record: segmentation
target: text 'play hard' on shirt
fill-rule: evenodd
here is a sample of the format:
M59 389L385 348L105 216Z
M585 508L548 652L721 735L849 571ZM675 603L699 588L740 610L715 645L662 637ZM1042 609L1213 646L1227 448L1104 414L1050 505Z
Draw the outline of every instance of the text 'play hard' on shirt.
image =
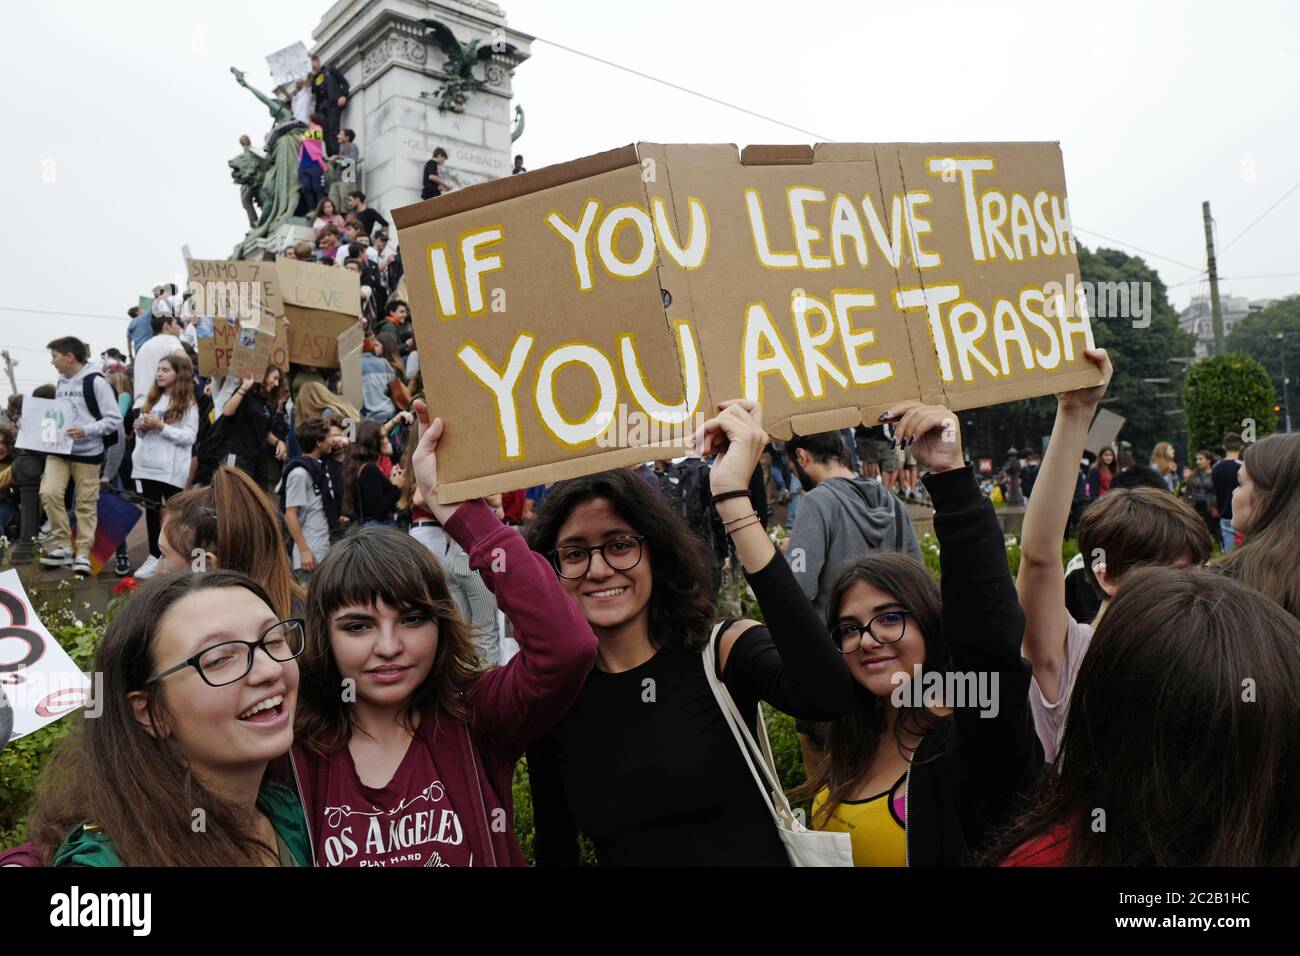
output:
M382 788L367 787L359 778L350 751L345 747L328 761L320 813L309 820L318 865L333 867L345 866L456 867L484 865L475 859L459 814L442 782L424 731L433 724L433 714L426 713L403 759L390 781Z

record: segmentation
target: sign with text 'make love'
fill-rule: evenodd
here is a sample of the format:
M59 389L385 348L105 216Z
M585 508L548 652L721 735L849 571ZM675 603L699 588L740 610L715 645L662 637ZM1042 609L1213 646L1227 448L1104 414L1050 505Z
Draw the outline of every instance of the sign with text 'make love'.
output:
M426 389L432 409L448 423L439 451L440 498L450 501L557 480L673 454L722 399L760 400L768 429L777 438L855 425L908 398L966 409L1098 383L1100 375L1081 353L1093 344L1067 203L1061 153L1056 143L846 144L799 146L662 145L644 143L468 188L397 211Z

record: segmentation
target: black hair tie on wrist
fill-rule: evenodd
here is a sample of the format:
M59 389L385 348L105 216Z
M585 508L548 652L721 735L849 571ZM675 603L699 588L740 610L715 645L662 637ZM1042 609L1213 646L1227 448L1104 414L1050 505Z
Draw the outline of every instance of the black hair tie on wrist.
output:
M716 494L711 497L711 506L716 507L719 502L735 498L743 497L748 498L750 494L749 489L740 489Z

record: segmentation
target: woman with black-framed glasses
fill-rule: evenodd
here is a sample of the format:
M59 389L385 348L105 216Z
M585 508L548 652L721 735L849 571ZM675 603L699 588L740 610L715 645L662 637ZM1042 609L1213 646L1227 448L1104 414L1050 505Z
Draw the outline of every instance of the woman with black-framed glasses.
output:
M268 765L292 747L299 677L296 659L304 647L302 620L280 620L263 588L246 575L230 571L160 575L144 584L107 627L94 666L104 682L89 710L83 712L69 741L50 763L38 794L29 832L47 864L81 866L310 866L307 831L297 794L265 778Z
M727 401L699 434L701 455L717 455L708 475L714 504L762 610L764 621L717 619L710 554L659 490L630 470L610 471L555 485L535 520L529 543L550 559L561 584L599 639L597 662L576 702L527 758L535 819L535 857L539 866L577 863L579 831L592 841L600 865L786 866L790 861L769 807L711 688L710 670L731 696L743 721L757 738L761 701L808 720L834 719L852 703L852 683L786 561L777 553L749 496L750 479L768 442L759 405L746 401Z
M1028 709L1029 670L1019 651L1025 620L1006 561L1004 537L993 506L981 493L971 468L964 464L957 417L946 408L905 401L885 412L880 421L895 421L895 435L928 471L923 480L935 506L934 525L940 546L941 582L937 584L924 565L909 555L887 551L866 555L842 570L826 601L829 635L855 685L854 704L842 718L828 725L824 751L806 783L791 794L792 799L813 799L813 824L817 829L851 833L856 866L958 865L972 862L1035 792L1044 757Z

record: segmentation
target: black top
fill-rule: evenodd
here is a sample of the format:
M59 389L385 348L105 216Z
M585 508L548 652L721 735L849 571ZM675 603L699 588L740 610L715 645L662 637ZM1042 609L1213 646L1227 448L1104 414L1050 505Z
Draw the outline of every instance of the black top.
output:
M368 463L360 470L357 480L358 487L353 491L353 507L358 520L386 520L391 518L401 494L400 490L389 478L385 477L377 464Z
M242 397L240 404L232 417L226 433L226 453L259 463L268 450L267 436L272 430L273 408L258 394L251 392Z
M386 227L390 224L377 210L368 207L359 211L353 213L362 223L367 236L373 235L375 223L379 223Z
M573 707L527 756L535 815L535 857L538 865L575 865L578 859L576 837L579 829L593 841L601 865L785 866L788 862L773 820L706 680L699 652L665 647L638 668L613 675L594 668ZM846 667L784 560L778 555L758 573L747 576L769 626L752 626L734 644L721 677L742 714L757 716L759 699L807 720L834 720L851 705L854 685Z
M1238 485L1238 473L1241 463L1239 459L1225 459L1213 464L1211 475L1216 499L1221 518L1232 520L1232 496Z
M996 716L982 717L980 707L956 707L952 717L923 738L913 759L907 802L908 866L959 865L967 863L1024 809L1037 788L1044 755L1033 724L1027 696L1032 667L1020 655L1025 620L1006 558L1004 536L992 503L982 495L971 467L930 475L923 479L935 507L934 528L940 547L942 622L955 673L977 673L996 696Z
M421 198L426 199L432 198L441 194L441 189L436 183L430 182L429 177L438 173L438 165L437 161L431 159L425 163L423 176Z

